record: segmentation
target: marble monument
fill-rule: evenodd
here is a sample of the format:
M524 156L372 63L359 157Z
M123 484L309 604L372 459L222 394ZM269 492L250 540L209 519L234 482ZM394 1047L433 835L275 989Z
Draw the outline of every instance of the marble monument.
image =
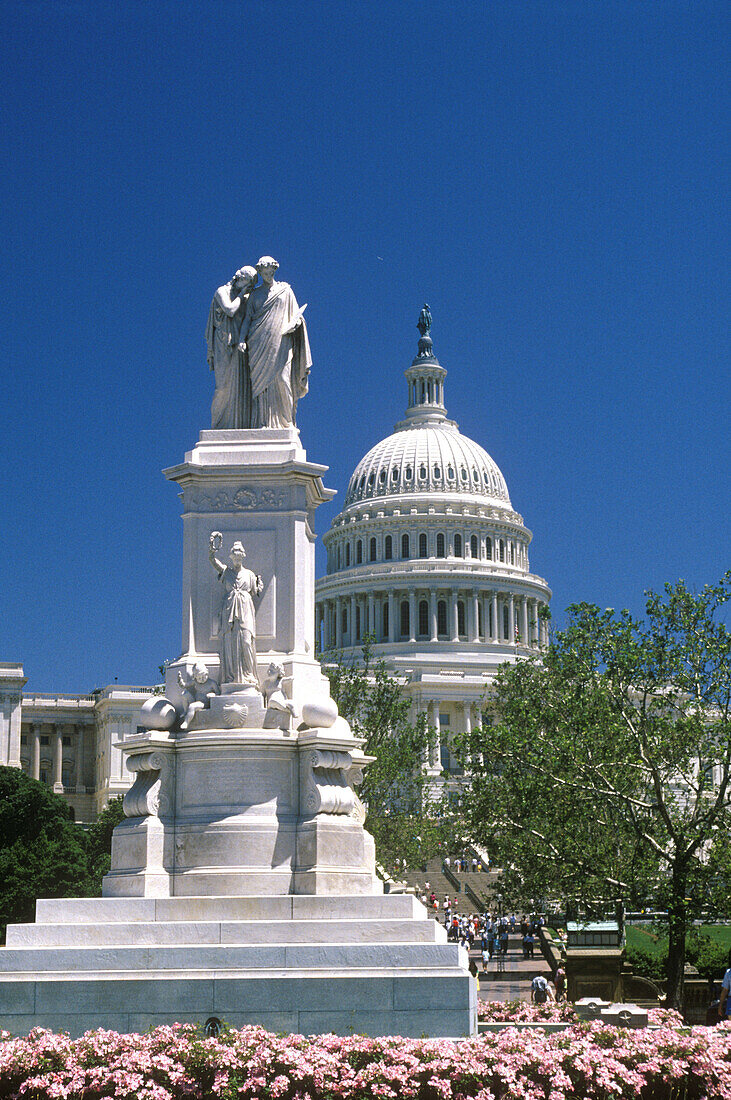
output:
M476 1031L476 991L465 954L412 896L384 894L357 787L371 759L336 707L314 652L314 512L334 494L322 484L326 468L308 460L294 423L297 400L306 393L311 359L303 314L288 284L274 282L277 262L266 256L256 265L260 286L245 267L214 298L206 334L216 381L212 421L229 426L205 430L182 463L164 472L180 489L183 513L183 624L181 657L167 668L165 696L148 700L141 709L141 730L121 743L134 782L124 799L125 820L114 830L111 866L101 898L38 902L36 924L11 926L0 959L0 1026L16 1032L38 1025L80 1031L95 1026L132 1030L174 1020L256 1022L277 1030L461 1036Z

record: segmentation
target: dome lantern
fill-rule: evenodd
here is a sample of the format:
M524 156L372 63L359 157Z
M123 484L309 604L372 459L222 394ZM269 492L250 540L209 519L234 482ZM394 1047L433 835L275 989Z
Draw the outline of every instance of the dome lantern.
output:
M408 403L404 421L397 425L397 430L430 423L437 423L446 419L446 409L444 403L444 382L447 372L440 364L433 351L433 344L430 334L432 317L429 307L426 303L421 311L417 327L421 335L418 344L418 352L411 365L405 372L408 388Z

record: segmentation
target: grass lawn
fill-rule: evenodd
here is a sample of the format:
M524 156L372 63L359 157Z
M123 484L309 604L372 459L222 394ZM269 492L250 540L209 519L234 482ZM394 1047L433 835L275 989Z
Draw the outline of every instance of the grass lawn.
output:
M659 935L653 932L648 928L627 924L626 929L626 940L628 949L639 949L658 956L662 955L667 949L667 936L664 932ZM708 935L713 941L718 943L727 950L731 950L731 925L709 924L700 926L699 930Z

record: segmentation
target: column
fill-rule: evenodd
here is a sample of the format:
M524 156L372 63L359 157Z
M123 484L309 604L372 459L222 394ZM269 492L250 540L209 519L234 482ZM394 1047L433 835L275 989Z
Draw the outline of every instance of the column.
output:
M55 730L53 767L53 789L55 793L63 793L62 759L63 749L63 727L56 725Z
M369 593L367 597L367 630L376 637L375 606L375 596L373 593Z
M429 709L429 720L430 724L434 729L433 739L430 744L429 763L432 770L441 771L441 756L440 749L441 743L439 713L439 700L430 700L428 705Z
M521 596L521 620L522 642L523 646L528 647L530 643L529 642L528 611L528 600L526 596Z
M79 793L84 793L86 789L85 782L85 762L86 742L85 735L86 731L83 723L79 723L76 727L76 791Z
M515 628L516 624L515 609L515 598L512 592L508 597L509 630L509 641L511 645L515 644Z
M451 641L456 642L459 640L458 625L457 593L453 591L450 594L450 608L451 630Z
M468 641L473 642L477 642L479 635L478 596L477 591L473 591L470 596L469 607Z
M36 780L40 779L40 723L31 723L32 750L31 771L31 777Z
M498 596L496 591L493 591L491 600L492 610L492 624L491 641L496 642L500 639L500 633L498 617Z
M335 601L336 613L335 632L336 648L341 651L343 644L342 618L343 602L342 597L338 596Z
M438 640L438 627L437 604L437 595L436 591L432 590L430 592L430 641L435 642Z
M350 598L349 624L349 642L350 646L354 646L356 643L355 639L356 609L356 598L354 594Z
M408 595L409 609L409 642L415 642L416 638L416 594L414 590L411 590Z
M389 619L388 626L388 642L393 643L395 639L396 627L395 623L396 615L396 599L394 591L390 590L388 594Z

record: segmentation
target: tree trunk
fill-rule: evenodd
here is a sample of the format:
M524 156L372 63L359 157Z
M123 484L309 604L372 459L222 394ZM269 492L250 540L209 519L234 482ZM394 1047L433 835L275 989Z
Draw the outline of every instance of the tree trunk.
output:
M686 876L682 868L676 867L673 870L670 900L668 907L668 934L669 938L668 949L666 1003L668 1007L681 1011L682 1007L686 945L687 917L685 896Z

